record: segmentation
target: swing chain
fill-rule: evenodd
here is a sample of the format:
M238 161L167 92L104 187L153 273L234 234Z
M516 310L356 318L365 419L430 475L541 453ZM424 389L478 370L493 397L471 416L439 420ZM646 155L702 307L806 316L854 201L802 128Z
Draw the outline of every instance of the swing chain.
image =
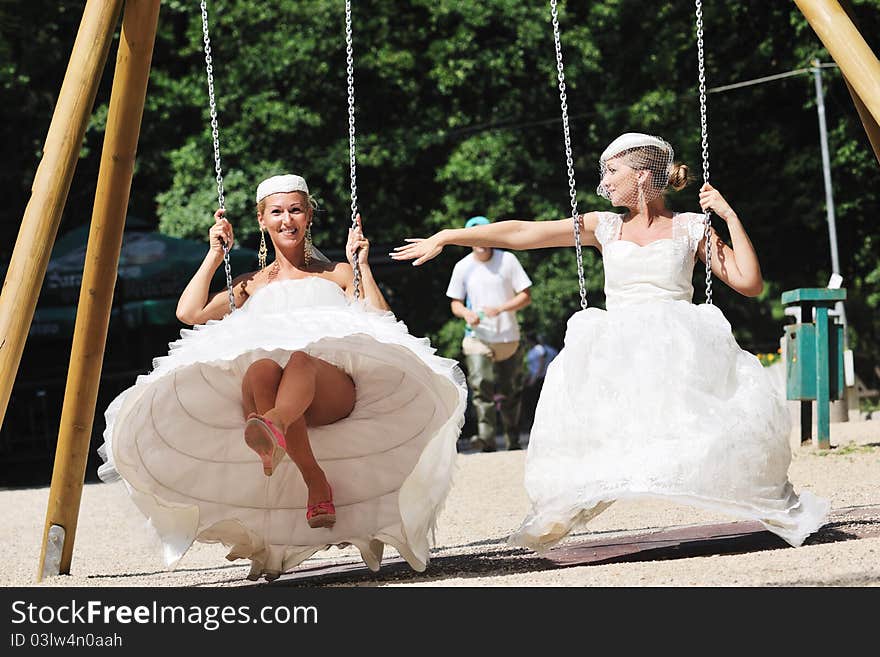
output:
M225 201L220 152L219 133L214 89L212 56L209 35L207 5L205 0L201 0L200 4L202 17L203 37L211 121L214 157L216 176L219 208L225 210ZM224 243L222 248L224 253L223 257L230 311L235 311L235 300L233 290L229 254L230 248Z
M709 167L707 121L706 91L705 67L703 41L703 29L702 6L701 0L695 0L696 12L696 29L698 61L700 113L702 157L703 177L704 184L709 182ZM705 265L706 304L712 305L711 234L711 211L707 209L704 213Z
M557 6L557 0L551 0L551 14L554 37L560 101L562 115L566 160L573 225L581 308L586 309L588 307L584 277L584 272L580 233L580 223L577 208L577 198L569 124L566 91Z
M351 0L346 0L345 7L346 49L348 106L350 178L351 192L351 212L352 230L356 229L358 208L357 197L356 170L355 141L355 107L354 84L353 48L351 9ZM360 271L358 261L358 249L353 252L353 278L354 298L358 299L360 295Z

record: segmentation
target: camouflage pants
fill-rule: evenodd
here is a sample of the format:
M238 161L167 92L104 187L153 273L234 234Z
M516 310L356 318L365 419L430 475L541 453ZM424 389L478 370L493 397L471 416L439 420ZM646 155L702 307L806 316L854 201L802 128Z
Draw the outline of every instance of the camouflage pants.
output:
M476 354L465 354L465 360L468 372L468 383L472 393L472 401L478 425L478 437L482 444L490 449L494 449L497 431L496 422L496 394L498 398L501 418L507 449L519 449L519 424L522 389L523 348L520 344L513 356L497 363L490 355Z

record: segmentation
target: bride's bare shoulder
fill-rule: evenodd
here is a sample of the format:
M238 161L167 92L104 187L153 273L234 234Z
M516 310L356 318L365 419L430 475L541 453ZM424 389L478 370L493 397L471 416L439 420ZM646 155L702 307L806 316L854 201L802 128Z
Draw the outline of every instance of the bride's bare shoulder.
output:
M353 270L350 264L346 262L329 262L324 264L324 268L317 275L323 278L330 280L338 285L344 290L348 288L353 276Z

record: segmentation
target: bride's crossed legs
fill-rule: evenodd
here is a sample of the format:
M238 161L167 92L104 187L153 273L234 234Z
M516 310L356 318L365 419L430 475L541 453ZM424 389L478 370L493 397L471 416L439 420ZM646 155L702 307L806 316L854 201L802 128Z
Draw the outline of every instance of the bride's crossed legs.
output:
M248 369L242 381L243 408L245 419L252 413L260 414L277 426L285 435L287 453L299 469L308 488L308 505L312 505L332 499L330 486L311 449L307 428L328 425L348 416L354 408L356 396L354 382L348 374L328 362L299 351L293 353L283 368L271 359L258 359Z

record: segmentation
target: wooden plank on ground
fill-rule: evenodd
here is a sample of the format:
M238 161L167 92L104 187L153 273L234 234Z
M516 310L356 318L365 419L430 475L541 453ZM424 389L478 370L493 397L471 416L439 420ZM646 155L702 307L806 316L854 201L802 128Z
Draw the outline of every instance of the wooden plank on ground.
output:
M620 535L585 534L582 540L575 537L542 555L518 548L488 546L481 552L465 551L469 546L463 546L459 549L447 548L444 554L433 556L425 573L415 573L401 557L385 558L378 573L371 572L360 559L310 559L272 583L284 586L309 586L354 582L375 583L421 579L434 580L450 577L476 577L487 574L510 573L634 561L649 561L710 555L735 554L788 547L787 543L755 521L723 522L658 528L652 531ZM871 537L880 535L880 506L862 506L832 511L827 524L806 540L808 544L827 543Z

